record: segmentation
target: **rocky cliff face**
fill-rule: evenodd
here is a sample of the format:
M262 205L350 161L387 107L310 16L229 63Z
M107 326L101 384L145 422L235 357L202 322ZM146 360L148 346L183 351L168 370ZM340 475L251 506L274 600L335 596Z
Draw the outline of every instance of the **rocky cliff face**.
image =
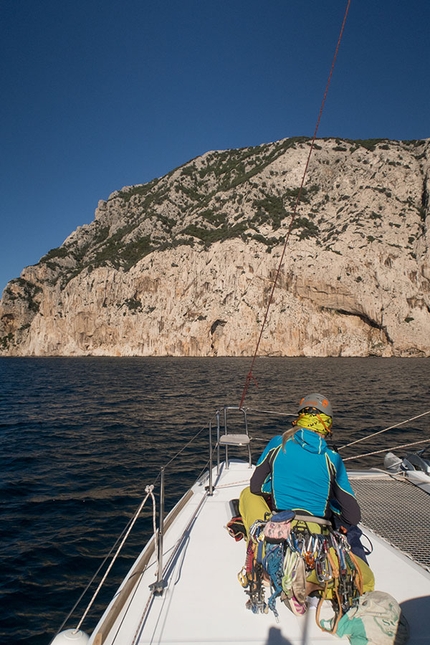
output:
M139 355L172 356L253 355L278 267L282 262L260 347L260 354L284 356L430 356L430 265L429 200L430 140L412 142L317 140L295 219L292 215L310 148L308 139L299 138L238 150L210 152L147 184L123 188L99 203L93 222L74 231L65 241L7 285L0 304L0 355ZM284 240L292 222L291 234L283 258Z

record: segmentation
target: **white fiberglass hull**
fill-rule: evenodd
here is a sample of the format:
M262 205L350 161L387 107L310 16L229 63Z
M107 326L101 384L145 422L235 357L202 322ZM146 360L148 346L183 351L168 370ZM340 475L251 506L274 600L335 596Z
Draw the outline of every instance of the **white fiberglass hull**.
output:
M231 517L230 500L238 498L241 490L247 485L252 471L245 462L230 462L229 470L223 465L212 496L206 494L207 479L196 483L183 501L171 512L164 538L163 559L164 565L163 580L165 586L162 595L154 595L149 587L156 581L157 559L151 542L146 548L103 616L90 639L91 645L173 644L177 645L202 644L254 644L315 645L332 642L350 642L345 638L341 639L320 630L315 622L315 610L311 608L304 617L296 617L278 599L279 623L271 611L267 614L254 614L245 607L247 596L236 578L245 561L245 543L232 540L225 527ZM428 617L430 613L430 573L366 528L374 549L368 561L376 577L376 589L390 593L400 603L411 628L410 645L423 645L429 643Z

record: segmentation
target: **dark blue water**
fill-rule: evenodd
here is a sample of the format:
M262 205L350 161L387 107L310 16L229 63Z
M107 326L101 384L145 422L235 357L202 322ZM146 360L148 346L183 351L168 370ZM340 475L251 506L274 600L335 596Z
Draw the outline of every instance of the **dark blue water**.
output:
M156 480L160 468L192 438L202 431L192 444L166 471L168 509L195 479L207 462L207 435L205 425L218 406L239 403L251 359L94 358L12 359L0 359L0 501L1 505L0 578L0 643L19 645L47 645L144 497L146 485ZM253 372L259 385L251 384L244 404L250 408L293 412L300 397L308 391L321 391L332 400L335 411L335 438L338 446L430 410L429 359L334 359L258 359ZM151 512L145 508L120 560L82 629L90 632L100 613L151 533ZM428 437L430 415L341 452L346 457ZM251 424L251 434L261 440L254 443L255 457L280 426L277 416L261 417ZM383 456L377 455L349 463L355 466L381 465ZM76 625L86 604L86 598L67 627Z

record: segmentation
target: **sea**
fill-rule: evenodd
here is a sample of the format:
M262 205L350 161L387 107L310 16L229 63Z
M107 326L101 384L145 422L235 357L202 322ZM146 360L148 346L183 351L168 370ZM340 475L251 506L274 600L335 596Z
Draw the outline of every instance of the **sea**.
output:
M349 467L382 467L385 451L430 438L430 362L423 358L257 358L250 375L250 358L0 358L0 501L1 505L0 552L0 644L5 645L48 645L62 625L76 627L98 583L97 572L134 515L150 483L158 495L160 468L165 467L167 512L208 465L208 423L217 409L227 405L238 406L244 394L243 404L249 411L253 458L257 459L268 439L287 428L300 398L306 393L320 392L331 400L334 410L333 440ZM152 508L146 505L81 628L89 634L132 563L152 533ZM423 449L430 444L418 444L409 450ZM88 594L78 601L89 584ZM396 451L406 455L407 447Z

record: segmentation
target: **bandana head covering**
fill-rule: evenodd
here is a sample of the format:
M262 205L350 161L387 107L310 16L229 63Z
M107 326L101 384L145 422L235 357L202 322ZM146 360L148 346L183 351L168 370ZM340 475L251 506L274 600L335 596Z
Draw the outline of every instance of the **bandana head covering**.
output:
M331 434L333 421L332 418L324 413L314 410L310 411L305 409L300 413L298 418L293 423L294 426L311 430L319 433L323 435Z

